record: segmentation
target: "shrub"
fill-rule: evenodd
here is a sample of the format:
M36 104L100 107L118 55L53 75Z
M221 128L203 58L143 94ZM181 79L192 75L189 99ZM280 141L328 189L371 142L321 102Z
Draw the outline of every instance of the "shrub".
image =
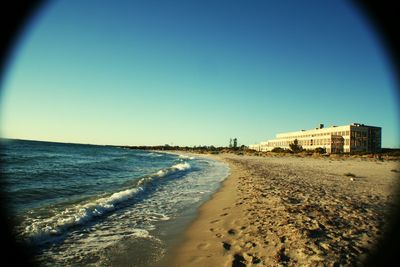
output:
M317 147L314 151L316 153L321 154L325 154L326 153L326 149L321 147Z
M271 150L272 152L281 153L285 152L285 149L284 149L280 147L276 147Z

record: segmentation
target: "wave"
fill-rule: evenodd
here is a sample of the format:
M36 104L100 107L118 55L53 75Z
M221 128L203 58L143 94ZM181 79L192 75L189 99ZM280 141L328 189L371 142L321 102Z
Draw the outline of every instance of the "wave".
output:
M134 156L135 155L136 157L140 156L138 157L161 157L165 155L164 153L150 152L135 152Z
M179 163L175 165L172 166L171 169L176 170L186 170L191 168L191 165L189 163L185 162L181 163Z
M118 205L128 200L132 199L140 192L146 190L147 185L154 183L157 179L164 178L168 175L173 173L180 172L190 169L191 165L187 162L183 162L161 170L151 175L142 178L135 184L133 188L129 188L112 194L108 196L103 197L81 204L77 204L64 209L64 210L48 218L28 218L29 221L27 226L23 230L21 234L30 242L37 243L45 243L52 237L56 237L60 235L70 228L75 226L82 225L92 220L118 208ZM168 217L159 215L157 220L168 220Z
M115 205L133 197L137 192L144 189L140 188L134 188L114 193L110 196L101 198L85 204L80 204L67 208L63 211L49 218L43 219L34 219L32 223L25 227L24 231L30 241L37 242L45 241L46 237L57 235L70 227L83 224L91 220L92 218L100 216L105 213L112 210L116 207Z
M161 153L156 153L152 152L148 154L151 156L156 157L161 157L165 155Z
M179 171L183 171L191 168L191 165L189 163L185 162L181 163L176 164L169 168L161 170L160 170L155 174L159 177L163 177L173 172Z
M184 159L188 159L192 160L196 158L192 157L194 156L182 155L183 154L179 155L179 158Z

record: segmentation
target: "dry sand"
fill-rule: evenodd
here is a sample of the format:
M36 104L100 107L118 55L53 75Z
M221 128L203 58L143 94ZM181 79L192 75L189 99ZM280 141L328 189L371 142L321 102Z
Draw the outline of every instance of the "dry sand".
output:
M198 218L194 221L186 232L184 241L173 253L173 260L167 265L174 266L338 266L355 265L362 263L384 231L387 217L397 200L397 191L400 170L398 162L358 159L334 160L330 158L268 157L242 156L225 154L213 156L230 164L231 173L219 191L206 203L201 207Z

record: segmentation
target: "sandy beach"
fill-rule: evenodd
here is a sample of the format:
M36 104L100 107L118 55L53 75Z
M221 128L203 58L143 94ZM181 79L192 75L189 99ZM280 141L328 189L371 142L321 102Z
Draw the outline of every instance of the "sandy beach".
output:
M395 207L400 169L398 161L383 161L374 159L354 158L342 159L287 156L273 157L263 157L227 154L219 154L211 157L228 162L232 173L224 182L220 190L207 202L201 207L197 218L186 231L184 240L174 251L173 255L169 260L168 266L336 266L357 265L363 262L374 249L375 242L384 234L388 220L388 215Z

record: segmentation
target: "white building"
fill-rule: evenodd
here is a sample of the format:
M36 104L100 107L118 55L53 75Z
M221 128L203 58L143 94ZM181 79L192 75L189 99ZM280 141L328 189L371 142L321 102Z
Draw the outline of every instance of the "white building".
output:
M328 153L353 152L379 152L381 149L381 127L369 126L357 123L350 124L352 125L338 126L332 126L325 129L323 124L320 124L318 128L307 130L303 130L294 132L282 133L276 135L276 139L269 140L258 144L250 145L249 148L259 151L270 151L277 147L289 149L289 144L293 143L296 138L299 146L300 144L304 149L313 150L319 147L321 148L325 148Z

